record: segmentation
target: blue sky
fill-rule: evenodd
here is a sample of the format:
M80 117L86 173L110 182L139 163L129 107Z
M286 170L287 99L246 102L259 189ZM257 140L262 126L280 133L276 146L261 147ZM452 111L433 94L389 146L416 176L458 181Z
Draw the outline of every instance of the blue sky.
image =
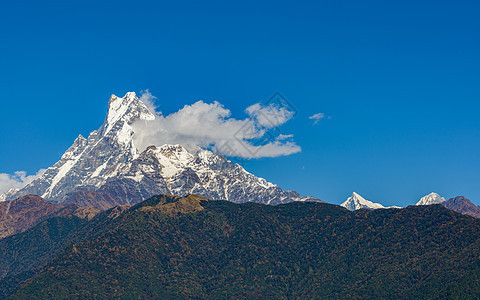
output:
M219 101L237 118L246 118L244 108L267 99L278 90L295 106L298 114L281 128L282 132L291 133L303 152L289 156L251 160L245 164L246 169L284 188L315 196L332 203L342 203L354 190L367 199L387 205L406 205L414 203L422 196L434 190L446 198L463 195L480 205L480 121L478 115L480 95L480 38L479 2L473 1L403 1L396 3L381 1L262 2L254 1L230 2L129 2L115 1L66 3L50 1L3 1L0 5L0 81L1 95L0 124L0 173L11 173L22 169L30 174L54 164L79 133L86 135L104 122L109 94L122 96L129 91L150 90L162 112L172 113L199 100L207 102ZM320 112L332 118L320 120L315 126L307 117Z

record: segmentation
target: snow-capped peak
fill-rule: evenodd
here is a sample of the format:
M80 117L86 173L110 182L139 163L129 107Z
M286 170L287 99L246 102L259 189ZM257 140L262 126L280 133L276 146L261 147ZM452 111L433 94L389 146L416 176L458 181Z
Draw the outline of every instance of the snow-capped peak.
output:
M92 132L87 139L80 135L57 163L48 169L44 175L21 191L21 194L29 193L40 195L47 199L60 198L77 186L87 186L91 188L97 188L105 184L106 180L117 175L121 169L138 157L139 153L133 142L134 131L131 125L138 120L152 120L156 117L137 96L134 92L129 92L122 98L112 95L109 100L107 117L100 129Z
M375 203L365 199L357 193L353 192L352 196L347 199L346 201L341 204L341 206L346 208L351 211L357 210L360 209L376 209L385 208L384 206L378 203Z
M446 201L447 200L439 195L439 194L433 192L423 197L419 200L416 205L426 205L439 204Z
M105 134L109 132L116 124L119 121L123 121L129 125L133 122L137 120L151 120L155 119L154 113L150 112L146 105L138 98L134 92L129 92L122 98L120 98L115 95L112 95L109 101L107 117L106 118L106 126Z
M108 194L108 199L114 198L117 204L129 204L136 203L156 194L171 194L180 195L197 194L210 199L225 200L242 203L251 201L267 204L278 204L296 201L321 201L313 197L302 197L294 191L284 191L279 187L246 171L243 167L228 160L223 156L201 148L188 149L180 145L161 145L151 146L141 152L134 145L134 134L133 123L139 120L155 120L155 114L132 92L120 98L112 94L108 104L108 112L103 125L97 130L91 132L87 139L80 135L57 163L46 171L42 176L11 196L6 196L7 200L29 194L41 195L45 199L56 202L75 201L76 193L88 191Z

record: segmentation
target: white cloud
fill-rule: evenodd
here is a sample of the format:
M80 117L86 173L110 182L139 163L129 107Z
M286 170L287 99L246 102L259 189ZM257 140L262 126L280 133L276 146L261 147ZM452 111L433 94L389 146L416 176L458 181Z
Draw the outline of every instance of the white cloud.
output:
M277 140L285 140L291 138L295 137L294 136L293 134L283 135L285 134L280 134L277 138Z
M325 114L323 113L317 113L309 117L309 119L314 120L313 123L314 125L318 123L321 119L325 118Z
M282 125L292 118L295 112L291 111L284 107L279 107L275 105L271 104L267 106L257 103L257 104L252 105L246 109L247 114L257 123L260 127L269 128L277 127Z
M153 112L157 111L157 107L155 106L154 101L156 98L156 97L152 95L148 89L147 90L141 91L141 97L139 98L147 107L151 112Z
M227 109L219 102L207 103L199 101L191 105L186 105L177 112L165 116L160 112L156 112L156 118L152 121L138 121L132 125L135 133L134 142L140 152L150 145L179 144L188 148L193 148L197 147L208 148L225 155L247 158L274 157L293 154L302 150L294 141L282 141L283 139L272 135L267 129L283 124L293 116L283 109L271 106L267 107L257 104L247 107L247 112L251 118L237 119L231 117L231 111ZM153 107L153 96L149 93L141 96L142 101L149 101L149 108Z
M47 169L40 169L36 174L27 176L27 173L24 171L17 171L13 173L15 174L0 173L0 194L2 194L9 190L13 188L20 189L27 185L44 174Z

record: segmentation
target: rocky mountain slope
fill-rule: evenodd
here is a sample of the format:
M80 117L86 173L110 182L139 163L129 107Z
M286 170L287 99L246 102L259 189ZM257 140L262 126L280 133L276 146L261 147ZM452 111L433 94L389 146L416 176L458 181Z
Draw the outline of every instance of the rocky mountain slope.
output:
M0 202L2 202L6 200L7 200L7 198L11 197L16 194L19 190L20 189L13 188L1 194L0 195Z
M131 205L142 201L155 194L172 194L182 196L190 194L197 194L210 199L231 201L236 203L253 202L268 204L278 204L296 201L321 201L313 197L302 197L294 191L284 191L279 187L249 173L242 167L213 152L199 148L188 150L179 145L162 145L152 146L141 152L134 145L134 132L132 125L135 121L142 120L148 122L156 117L134 93L128 93L122 98L112 95L109 103L107 116L103 125L86 138L80 135L57 163L46 171L44 175L17 192L6 196L10 200L28 194L35 194L55 203L75 203L81 205L94 205L103 209L122 204Z
M441 206L442 205L448 209L464 214L472 216L476 218L480 218L480 207L474 205L471 201L466 198L462 196L457 196L459 197L452 198L447 201L441 203Z
M57 213L52 215L26 231L0 239L0 284L0 299L15 289L25 280L33 276L42 267L63 252L67 246L76 243L97 237L114 226L113 220L129 207L119 206L105 212L101 212L92 208L88 209L79 208L73 205L69 205Z
M99 209L89 208L81 208L74 205L69 205L67 206L51 203L40 197L32 195L27 195L12 201L6 201L0 202L0 239L8 236L17 234L26 230L36 225L41 221L55 216L76 215L79 217L89 219L99 212Z
M422 197L416 205L427 205L440 204L449 209L456 212L467 215L477 218L480 218L480 207L474 205L471 201L466 198L462 196L458 196L454 198L452 198L447 201L437 193L431 193L423 197Z
M439 205L412 206L399 210L393 209L359 210L351 212L339 206L320 203L294 203L272 206L251 203L235 204L223 201L208 201L194 195L184 198L163 195L152 198L128 209L104 212L82 226L73 224L69 227L59 221L76 219L54 218L55 222L44 222L30 231L0 241L0 247L4 257L12 257L10 253L22 253L27 256L22 247L34 239L41 247L58 243L56 236L47 234L55 231L56 226L73 229L61 234L70 237L71 245L59 247L65 250L37 273L23 274L23 280L30 278L11 298L24 299L34 295L39 298L194 298L301 299L305 298L404 299L444 299L454 295L459 298L472 298L480 292L478 254L480 250L480 223L475 219L450 211ZM4 286L7 294L15 291L11 284ZM19 285L20 279L15 276L8 281ZM16 241L17 248L12 248L8 241ZM82 241L74 237L85 237ZM36 239L41 235L44 241Z
M42 219L52 215L60 210L62 206L55 204L53 204L37 196L29 195L30 196L25 196L13 201L6 201L0 202L0 238L4 238L4 237L22 232L35 225Z

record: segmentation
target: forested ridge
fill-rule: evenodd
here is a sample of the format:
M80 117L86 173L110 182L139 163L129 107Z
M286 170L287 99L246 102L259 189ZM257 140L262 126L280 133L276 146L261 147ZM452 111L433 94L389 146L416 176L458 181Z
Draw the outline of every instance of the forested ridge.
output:
M362 210L351 212L338 206L322 203L294 203L272 206L249 203L240 205L222 201L211 201L192 195L185 198L169 196L157 196L130 208L113 213L109 211L78 227L78 232L90 232L84 240L75 239L54 259L28 279L23 279L21 288L9 297L13 299L34 298L98 297L103 298L259 298L291 299L306 298L442 298L446 297L471 298L480 294L480 220L450 211L439 205L413 206L401 209ZM100 232L94 234L87 224L102 224Z

